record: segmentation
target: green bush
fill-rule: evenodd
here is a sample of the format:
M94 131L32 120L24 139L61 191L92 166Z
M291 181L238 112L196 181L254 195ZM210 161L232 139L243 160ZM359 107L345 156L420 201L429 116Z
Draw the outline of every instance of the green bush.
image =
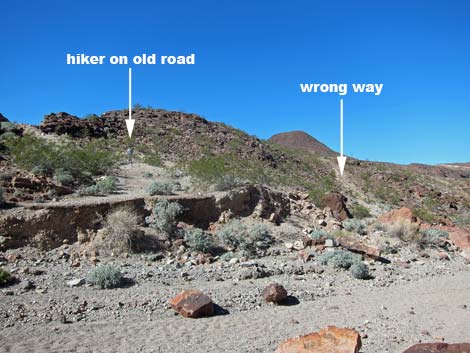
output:
M214 246L214 240L212 236L201 229L197 228L189 229L184 231L184 237L186 244L191 250L198 251L205 253L209 253L213 250Z
M274 242L266 226L259 224L249 228L240 221L238 220L232 220L223 227L217 234L218 237L222 244L230 248L242 251L248 255L255 255L260 250L266 250Z
M308 237L312 239L315 243L315 244L319 244L324 243L325 240L328 239L334 239L334 237L329 233L321 229L314 229L308 233Z
M102 289L116 288L122 285L123 279L120 269L112 265L101 265L92 270L88 278L88 282Z
M223 175L219 177L215 180L214 189L217 191L226 191L231 190L241 185L242 185L242 180L239 178L233 175L227 174L229 175Z
M170 202L167 200L158 200L155 205L153 212L154 221L151 225L154 228L168 235L170 238L176 234L177 217L183 212L183 207L178 203L174 202Z
M69 173L61 169L57 169L55 173L55 180L61 185L63 185L68 186L73 184L74 180L73 176Z
M6 270L2 268L0 268L0 286L6 285L7 284L11 281L11 277L10 273Z
M432 228L428 229L426 229L423 233L421 238L419 242L422 247L430 246L434 245L435 246L441 246L445 244L445 239L449 238L449 233L443 230L436 229Z
M172 195L173 193L173 185L169 183L165 182L163 182L153 181L147 188L146 190L148 194L152 196L157 195Z
M213 184L227 174L225 163L225 159L221 156L213 156L209 157L206 157L190 162L188 168L188 173L200 181L207 184Z
M354 218L361 219L366 218L371 216L369 209L364 206L359 204L354 204L350 209L350 211L351 213Z
M119 161L119 154L114 151L108 140L100 139L95 139L90 141L83 145L79 145L70 141L59 143L50 142L42 138L27 134L20 138L9 140L5 143L12 158L12 162L20 167L30 171L37 170L40 174L53 175L56 171L60 170L73 176L75 180L84 181L90 180L91 176L96 176L105 174L111 170Z
M143 175L144 178L149 178L153 177L153 174L150 172L144 172Z
M436 222L437 220L437 218L435 214L434 214L430 211L424 208L420 207L413 209L413 215L418 218L426 222L431 224Z
M113 193L117 191L117 178L110 176L108 176L96 182L96 184L79 190L77 193L80 196L100 196L107 195Z
M343 226L347 231L354 232L358 234L363 235L367 234L367 227L364 223L363 221L356 219L348 219L342 222Z
M322 265L330 265L335 268L339 268L348 269L354 264L361 261L361 256L344 250L333 250L335 251L330 251L323 253L320 257L320 261Z
M368 279L369 277L369 269L367 265L362 262L356 262L351 265L350 270L351 274L354 278L361 279Z

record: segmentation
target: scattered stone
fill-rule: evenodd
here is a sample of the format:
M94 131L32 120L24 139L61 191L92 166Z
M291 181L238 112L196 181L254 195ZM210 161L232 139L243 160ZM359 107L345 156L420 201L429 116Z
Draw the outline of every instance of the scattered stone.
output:
M212 301L210 297L198 290L184 290L181 292L170 301L170 306L183 317L196 318L213 315L214 311L214 306Z
M354 240L343 237L339 241L340 246L345 249L354 252L366 255L374 259L376 259L380 258L381 254L381 250L379 248L368 245L358 240Z
M294 247L294 243L291 242L287 242L284 244L287 249L292 250Z
M335 243L334 245L334 240L332 239L325 239L325 247L334 247Z
M407 349L404 353L461 353L470 352L470 343L466 343L450 344L440 342L438 343L425 343L417 344Z
M285 288L281 285L276 283L272 283L265 287L262 293L263 297L266 301L267 302L277 303L277 304L287 299L287 292Z
M358 353L361 346L361 339L359 333L352 329L346 328L338 328L334 326L330 326L322 329L318 332L311 333L306 335L289 339L280 344L277 348L275 353Z
M33 281L27 280L25 280L21 282L21 289L24 290L28 291L34 289L35 287L35 285Z
M72 279L74 280L67 281L67 285L70 287L77 287L82 285L86 283L86 280L83 278L78 278L76 279Z
M302 240L298 240L294 242L293 247L296 250L301 250L305 249L305 246L303 241Z

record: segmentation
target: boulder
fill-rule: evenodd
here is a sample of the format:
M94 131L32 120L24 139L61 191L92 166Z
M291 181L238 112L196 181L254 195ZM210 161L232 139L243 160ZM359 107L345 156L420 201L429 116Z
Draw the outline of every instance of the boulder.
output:
M306 335L289 339L280 344L274 353L358 353L361 346L361 339L359 334L355 330L347 328L339 328L334 326L330 326L322 329L318 332L311 333Z
M381 251L379 248L372 246L366 244L359 240L355 240L346 238L341 238L337 241L339 241L339 245L343 248L352 252L359 253L370 257L376 259L380 257L381 255Z
M347 198L339 192L332 192L325 195L323 199L324 204L328 207L331 211L332 216L337 219L342 221L349 218L353 218L346 206Z
M214 306L212 301L210 297L198 290L188 289L190 290L184 290L172 299L170 301L170 306L181 315L184 317L193 318L205 317L213 315L214 311Z
M417 344L407 349L404 353L465 353L470 352L470 343L465 343L451 344L439 342L440 343L427 343Z
M272 283L263 289L262 295L267 302L278 303L279 303L287 299L287 292L285 288L281 285L276 283Z
M466 251L470 251L470 231L457 227L452 227L452 228L448 230L449 234L449 240L455 245L462 250Z
M391 224L399 222L415 223L419 220L413 215L413 211L411 209L404 207L402 207L402 208L388 212L379 217L378 220L381 223Z

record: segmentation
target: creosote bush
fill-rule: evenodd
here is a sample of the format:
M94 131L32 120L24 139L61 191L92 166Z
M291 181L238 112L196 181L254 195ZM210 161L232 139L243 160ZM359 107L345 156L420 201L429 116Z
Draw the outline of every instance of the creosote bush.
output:
M330 251L323 253L320 257L320 261L322 265L330 265L335 268L339 268L348 269L354 264L361 261L360 255L354 254L348 251L342 250L333 250L335 251Z
M238 220L232 220L223 227L217 234L217 236L222 244L232 249L241 251L248 255L256 255L259 250L267 250L274 241L266 226L261 224L257 224L250 228Z
M173 193L174 187L171 183L163 182L153 181L147 188L146 190L148 194L152 196L157 195L172 195Z
M77 193L80 196L88 196L107 195L113 193L117 190L117 178L110 176L106 176L106 177L96 182L96 184L79 190Z
M362 262L356 262L351 265L350 270L351 274L354 278L361 279L368 279L369 277L369 269L367 265Z
M9 154L13 163L27 170L38 172L42 175L53 175L59 170L71 175L75 180L83 182L89 181L91 177L105 174L118 164L120 158L120 154L110 146L109 140L99 139L94 139L84 144L79 145L71 141L67 141L59 143L51 142L43 138L28 134L20 138L8 139L5 143Z
M351 207L350 210L351 213L354 218L361 219L366 218L371 216L369 209L364 206L360 204L356 204Z
M110 265L101 265L92 270L88 277L88 282L102 289L107 289L116 288L122 285L123 281L122 275L120 271L116 266Z
M449 233L443 230L436 229L432 228L428 229L426 229L422 234L420 241L419 239L419 244L421 247L436 246L442 246L446 243L446 239L449 237Z
M134 211L129 208L122 207L110 212L106 217L104 224L105 234L106 238L102 240L103 245L106 249L115 253L130 252L135 248L135 243L140 239L139 224L139 217Z
M213 250L214 246L214 240L212 236L206 232L201 229L197 228L189 229L184 231L184 239L187 245L191 250L198 251L205 253L209 253Z
M2 268L0 268L0 286L6 285L11 281L11 277L10 273L6 270Z
M228 175L223 175L216 179L214 185L214 189L217 191L228 191L233 189L243 184L242 180L239 178L233 175L227 174Z
M314 229L308 233L308 237L312 239L315 243L316 244L325 243L323 242L327 239L334 239L334 237L329 233L321 229Z
M343 220L343 225L346 230L352 232L354 232L360 235L364 235L367 234L367 227L363 221L356 219L348 219L344 221Z
M156 202L153 212L153 221L151 225L154 228L166 234L171 238L176 234L177 217L183 212L183 207L179 203L175 202L171 202L163 199Z

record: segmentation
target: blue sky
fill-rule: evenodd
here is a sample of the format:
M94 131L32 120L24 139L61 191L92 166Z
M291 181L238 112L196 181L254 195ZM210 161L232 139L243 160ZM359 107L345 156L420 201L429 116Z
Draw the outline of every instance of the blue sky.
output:
M334 149L339 150L339 96L335 94L302 94L298 83L384 83L381 96L350 94L344 97L345 110L344 143L345 153L363 159L408 163L470 162L470 2L465 0L326 1L322 0L288 1L209 0L193 1L77 1L47 0L23 1L5 0L0 3L2 17L0 67L0 112L12 120L37 124L50 112L65 111L79 116L127 107L127 66L68 66L65 62L66 53L85 53L91 55L135 55L139 54L178 55L196 54L196 66L134 66L134 102L161 108L197 113L211 120L225 122L263 138L287 130L304 130Z

